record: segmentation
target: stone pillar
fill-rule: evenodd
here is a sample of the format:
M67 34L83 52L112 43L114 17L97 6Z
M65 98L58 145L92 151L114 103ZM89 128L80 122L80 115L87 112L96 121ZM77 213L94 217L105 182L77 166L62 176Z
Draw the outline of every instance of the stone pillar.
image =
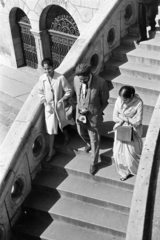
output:
M49 34L47 30L43 30L42 32L41 30L41 37L43 48L43 53L44 57L48 57L52 58L51 47L50 38Z
M30 30L33 35L35 39L36 50L37 52L38 66L37 70L41 70L42 69L41 65L41 61L42 61L44 57L43 54L43 50L41 38L41 32L31 29L32 30Z

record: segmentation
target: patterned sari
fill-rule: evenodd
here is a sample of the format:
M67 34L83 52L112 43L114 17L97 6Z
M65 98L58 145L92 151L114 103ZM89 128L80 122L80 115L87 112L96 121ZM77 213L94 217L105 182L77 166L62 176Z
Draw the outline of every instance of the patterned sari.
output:
M120 97L117 98L114 109L113 116L113 120L116 124L117 123L121 122L120 115L123 116L127 117L129 120L129 125L133 125L133 139L132 143L122 142L116 139L117 131L116 129L115 132L115 136L113 150L113 156L116 166L118 173L123 177L124 177L130 174L134 175L138 174L137 173L140 157L142 150L143 144L141 136L142 136L142 131L143 125L142 127L143 107L143 103L140 97L136 94L135 95L132 100L128 103L123 103ZM122 125L128 125L126 122Z

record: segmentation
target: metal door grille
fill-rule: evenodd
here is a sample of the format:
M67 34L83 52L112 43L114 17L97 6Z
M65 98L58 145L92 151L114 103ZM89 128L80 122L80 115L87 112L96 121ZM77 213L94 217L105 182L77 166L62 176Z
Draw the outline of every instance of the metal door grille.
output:
M64 58L67 54L70 49L77 38L73 36L65 34L61 34L53 31L49 31L51 36L51 48L52 56L54 67L54 69L58 67L63 60Z
M28 18L22 10L18 9L17 12L17 21L19 25L21 34L21 37L23 49L25 63L26 65L33 68L37 68L38 64L37 54L36 50L35 39L33 35L30 30L31 28L30 22Z
M79 32L77 27L72 17L68 15L59 15L58 17L54 19L54 20L51 24L49 32L50 36L51 43L51 47L52 57L54 65L54 69L58 67L63 60L74 43L79 35Z

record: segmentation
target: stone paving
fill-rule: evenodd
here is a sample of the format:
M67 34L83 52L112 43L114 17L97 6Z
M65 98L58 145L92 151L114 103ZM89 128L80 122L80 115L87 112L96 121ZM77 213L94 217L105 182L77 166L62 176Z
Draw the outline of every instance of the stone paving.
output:
M21 108L22 107L30 92L38 80L38 75L37 70L26 67L18 68L20 69L15 69L5 66L1 64L0 67L0 146L3 141L12 124Z

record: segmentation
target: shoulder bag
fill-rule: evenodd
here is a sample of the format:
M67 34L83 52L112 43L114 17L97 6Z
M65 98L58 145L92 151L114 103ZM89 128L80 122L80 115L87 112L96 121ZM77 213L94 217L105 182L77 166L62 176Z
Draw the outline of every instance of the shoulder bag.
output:
M117 127L117 140L124 142L132 142L133 140L133 127L131 126L121 126Z

